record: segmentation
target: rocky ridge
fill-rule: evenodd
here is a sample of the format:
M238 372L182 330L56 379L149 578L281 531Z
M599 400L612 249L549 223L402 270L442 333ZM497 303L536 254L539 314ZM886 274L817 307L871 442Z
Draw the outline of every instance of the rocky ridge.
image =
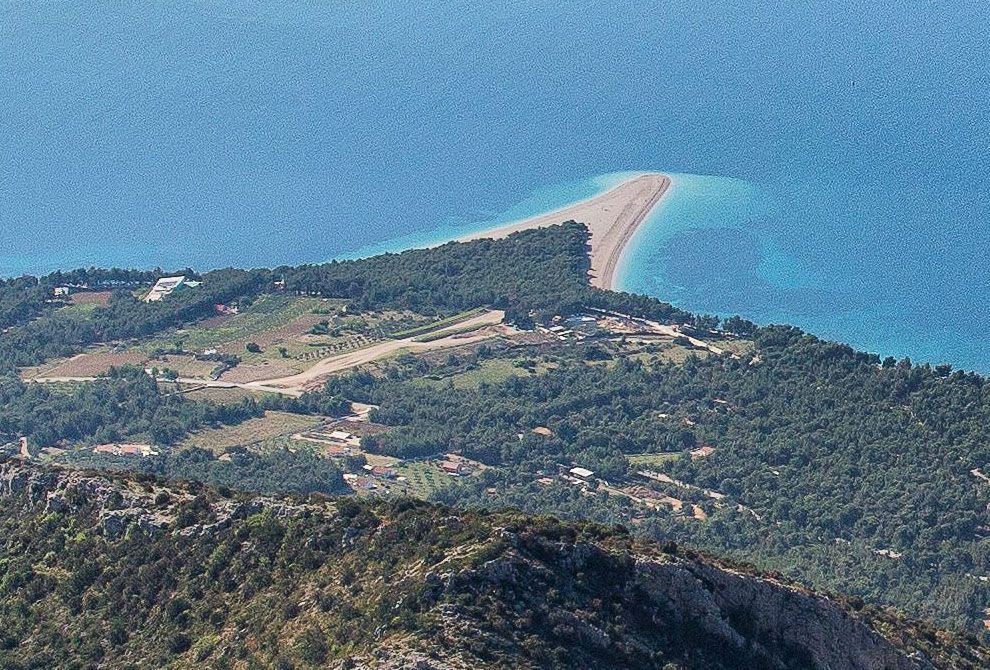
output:
M899 670L988 667L990 653L972 640L906 620L889 611L814 593L802 587L668 544L638 541L619 529L516 514L463 512L407 500L369 503L330 498L285 499L236 495L188 484L39 467L12 459L0 463L0 498L5 539L0 559L9 568L2 595L30 614L9 624L0 647L0 666L18 669L39 661L90 660L79 667L225 667L454 668L827 668L831 670ZM74 617L78 640L46 645L46 635ZM128 615L119 634L97 623L106 613L124 610Z

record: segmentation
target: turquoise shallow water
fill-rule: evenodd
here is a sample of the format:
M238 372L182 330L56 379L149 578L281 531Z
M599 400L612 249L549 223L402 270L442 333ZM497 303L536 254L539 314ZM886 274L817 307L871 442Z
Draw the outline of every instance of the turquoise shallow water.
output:
M318 261L438 241L496 220L519 218L595 192L594 177L624 170L664 170L682 177L628 260L625 284L699 311L743 314L758 321L786 321L873 351L954 364L990 372L987 250L990 246L990 5L984 0L912 0L884 5L864 0L811 0L791 3L618 0L506 0L502 2L354 0L194 0L124 3L107 0L0 0L0 276L93 264L176 267L260 266Z
M383 253L435 246L473 233L487 230L563 208L582 200L596 196L607 191L639 173L633 172L617 172L536 189L521 201L498 214L476 213L474 218L464 217L452 218L437 226L426 231L402 236L364 246L350 252L338 255L338 259L349 259L366 257Z

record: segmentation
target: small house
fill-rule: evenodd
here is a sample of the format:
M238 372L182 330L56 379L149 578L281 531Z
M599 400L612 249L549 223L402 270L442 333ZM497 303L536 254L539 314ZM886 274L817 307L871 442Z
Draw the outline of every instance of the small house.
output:
M392 479L396 477L396 472L390 468L382 466L374 466L371 471L374 476L388 479Z
M441 463L441 469L445 472L449 474L455 475L459 475L463 474L462 465L463 464L452 461L446 460Z

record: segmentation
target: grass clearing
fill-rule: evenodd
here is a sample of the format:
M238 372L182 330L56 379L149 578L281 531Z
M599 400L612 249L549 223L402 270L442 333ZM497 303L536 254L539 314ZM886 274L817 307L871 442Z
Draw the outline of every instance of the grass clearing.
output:
M331 310L342 306L339 301L325 301L321 299L278 295L265 295L236 315L211 318L169 335L151 340L145 345L151 348L161 347L164 340L180 342L182 347L191 351L214 349L247 357L245 347L248 342L254 342L264 347L293 336L300 336L325 317L315 312Z
M236 387L230 388L204 387L185 393L185 395L189 400L207 401L219 404L233 404L247 398L257 398L259 393ZM163 385L164 392L171 392L175 390L173 385ZM195 388L192 385L185 388Z
M476 389L483 383L495 385L503 383L513 377L528 376L535 374L526 369L518 366L511 359L490 359L479 362L478 367L455 375L449 378L455 388L466 389Z
M627 458L633 467L661 467L665 464L676 460L682 456L683 452L666 452L662 453L652 453L627 455Z
M482 328L487 327L487 323L463 326L458 328L451 328L440 331L434 331L424 335L414 338L413 342L422 343L427 343L453 336L466 334L474 332Z
M179 448L200 448L210 450L218 454L229 448L237 446L252 447L261 446L278 438L285 438L295 433L312 429L321 424L322 418L274 411L267 411L264 416L246 421L238 425L200 430L190 435L179 444Z
M443 329L474 317L479 316L487 311L484 307L479 307L445 318L392 334L392 337L396 339L404 339L412 337L423 336L436 330ZM454 332L447 332L444 336L452 334ZM431 341L424 339L416 341Z
M673 344L659 352L659 357L665 361L680 364L687 360L691 355L695 355L700 359L704 359L711 355L709 351L692 347L687 347L677 344Z
M711 342L713 345L723 350L736 355L744 355L752 352L755 348L755 341L741 339L735 340L728 339Z

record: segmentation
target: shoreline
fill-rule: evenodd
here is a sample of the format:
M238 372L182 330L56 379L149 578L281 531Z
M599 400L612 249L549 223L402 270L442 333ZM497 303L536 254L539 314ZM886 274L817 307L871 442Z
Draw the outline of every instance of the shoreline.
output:
M630 178L600 194L558 209L526 219L458 237L454 241L463 242L480 239L499 239L519 231L550 226L572 220L585 224L590 232L591 285L599 288L614 289L623 256L636 233L670 189L673 180L667 175L659 173L645 173Z

